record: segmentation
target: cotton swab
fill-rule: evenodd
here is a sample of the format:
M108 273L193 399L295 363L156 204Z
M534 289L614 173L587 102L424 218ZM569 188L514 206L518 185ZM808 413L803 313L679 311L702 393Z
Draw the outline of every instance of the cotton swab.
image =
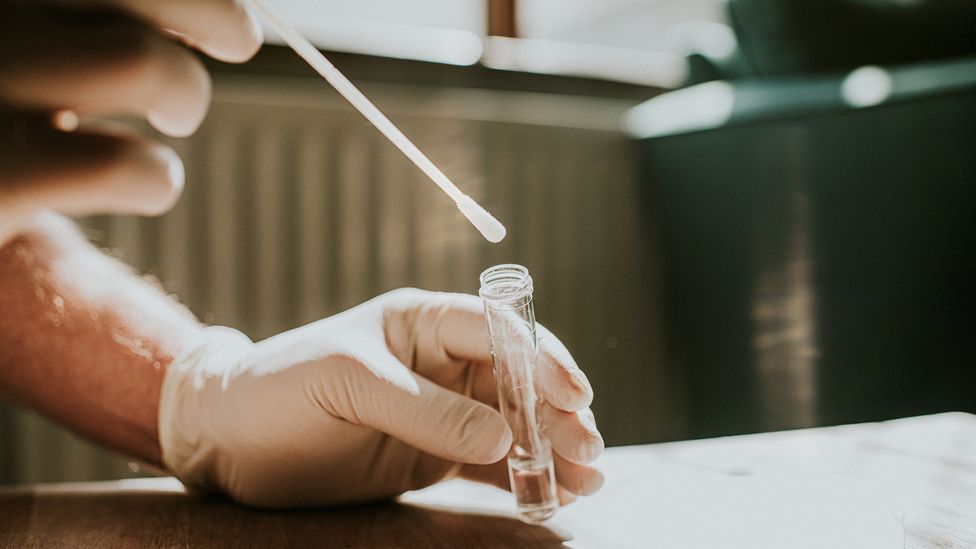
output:
M460 211L488 241L495 243L500 242L506 235L505 227L473 199L464 193L421 151L365 96L303 36L263 0L249 0L252 6L287 44L327 81L406 156L454 201Z

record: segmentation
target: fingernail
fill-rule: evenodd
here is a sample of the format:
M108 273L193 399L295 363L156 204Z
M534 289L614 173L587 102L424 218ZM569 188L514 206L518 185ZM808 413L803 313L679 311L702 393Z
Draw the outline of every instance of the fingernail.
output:
M513 441L513 436L511 431L507 424L505 424L504 429L496 447L491 455L492 456L487 463L493 463L505 457L511 448Z
M197 129L199 121L194 119L188 119L177 114L169 113L160 113L155 111L151 111L146 114L147 121L157 130L164 134L174 137L188 137Z
M577 494L567 490L561 488L559 492L560 505L565 506L569 505L576 501L578 498Z
M605 482L605 477L601 471L597 471L597 474L590 478L590 479L583 488L581 495L589 496L594 494L601 489Z
M185 169L182 161L175 151L164 149L164 153L169 157L167 173L168 180L171 185L171 189L170 194L167 198L167 206L171 206L175 203L182 193L185 185Z
M579 456L587 463L594 461L601 455L605 447L604 441L596 426L595 419L589 410L583 410L578 413L578 417L581 424L587 432L587 436L580 449Z
M601 437L598 437L594 440L588 441L580 451L580 457L584 463L591 463L601 456L604 449L604 443Z
M568 377L569 384L577 391L587 396L592 393L591 387L585 375L582 371L576 364L572 357L567 354L563 355L560 353L553 353L552 357L556 363L562 365L560 368Z
M575 387L586 394L592 394L592 388L588 380L581 370L577 369L570 370L572 381Z
M595 421L595 417L589 408L578 411L577 416L580 422L589 433L599 436L599 432Z

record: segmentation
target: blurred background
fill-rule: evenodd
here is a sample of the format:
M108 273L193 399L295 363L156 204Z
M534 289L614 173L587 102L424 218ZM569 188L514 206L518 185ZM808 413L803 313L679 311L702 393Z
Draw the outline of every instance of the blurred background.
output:
M187 190L178 208L160 219L110 217L81 220L86 232L100 246L158 280L206 322L236 326L256 340L342 310L389 289L405 286L474 293L480 270L500 262L521 262L534 273L537 317L564 340L594 384L596 417L610 446L866 421L952 410L976 412L976 7L971 0L566 0L278 0L279 7L454 180L508 226L509 237L498 246L485 243L428 180L269 32L267 47L249 64L234 66L207 61L215 82L214 101L208 119L195 137L171 142L187 164ZM123 477L146 473L24 410L0 403L0 483Z

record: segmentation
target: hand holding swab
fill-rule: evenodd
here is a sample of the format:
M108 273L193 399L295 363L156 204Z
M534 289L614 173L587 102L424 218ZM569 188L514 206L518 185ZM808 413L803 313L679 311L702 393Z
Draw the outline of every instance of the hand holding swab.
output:
M479 231L489 242L498 243L506 236L506 229L501 223L469 196L460 191L456 185L421 151L367 98L305 38L263 0L249 0L255 10L289 46L326 80L368 120L387 137L390 141L454 201L459 210Z

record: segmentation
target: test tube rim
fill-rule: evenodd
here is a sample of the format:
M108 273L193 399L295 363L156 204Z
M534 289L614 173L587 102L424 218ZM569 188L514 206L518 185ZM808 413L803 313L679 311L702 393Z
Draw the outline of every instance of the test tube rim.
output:
M531 298L533 290L533 280L526 267L518 264L506 263L489 267L482 272L479 278L480 285L479 294L486 304L494 308L500 307L513 307L524 306L527 302L526 297Z

